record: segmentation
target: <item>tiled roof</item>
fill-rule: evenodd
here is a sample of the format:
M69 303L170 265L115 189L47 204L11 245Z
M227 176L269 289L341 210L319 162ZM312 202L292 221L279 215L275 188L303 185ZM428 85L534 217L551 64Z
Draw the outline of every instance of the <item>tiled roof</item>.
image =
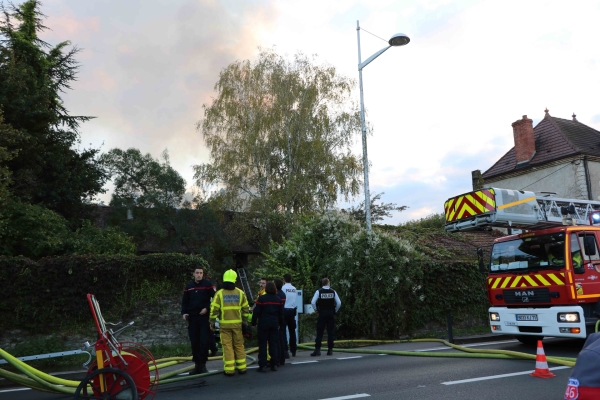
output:
M534 133L536 153L527 165L517 167L514 146L490 168L482 174L482 179L487 179L515 171L519 169L537 166L579 154L596 156L600 157L600 132L575 120L569 120L553 117L546 113L544 119L534 127Z

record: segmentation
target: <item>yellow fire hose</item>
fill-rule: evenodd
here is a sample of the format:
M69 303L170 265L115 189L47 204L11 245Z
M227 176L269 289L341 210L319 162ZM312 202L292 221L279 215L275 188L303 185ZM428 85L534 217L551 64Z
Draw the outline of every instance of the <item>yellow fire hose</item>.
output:
M415 339L413 340L347 340L335 341L336 345L344 344L356 346L374 344L424 342L438 342L463 353L404 351L399 351L376 349L378 350L359 348L344 348L339 350L348 353L385 354L401 356L433 357L468 358L511 359L536 360L536 355L532 354L503 350L496 350L474 349L452 344L442 339ZM0 348L0 357L4 358L9 364L21 372L24 376L0 368L0 377L10 380L20 385L43 391L64 394L74 394L76 389L80 382L58 378L38 370L19 360ZM189 380L222 373L221 370L196 375L175 377L180 374L190 371L195 367L192 365L160 375L159 385ZM156 369L159 369L191 361L192 357L170 357L156 360ZM547 361L554 364L572 367L575 365L576 358L558 357L552 357L546 356ZM246 349L247 358L251 361L248 365L255 364L256 358L247 355L258 351L258 347ZM298 348L313 350L314 343L298 344ZM223 357L209 357L209 360L219 360ZM154 366L150 366L150 371L155 370Z

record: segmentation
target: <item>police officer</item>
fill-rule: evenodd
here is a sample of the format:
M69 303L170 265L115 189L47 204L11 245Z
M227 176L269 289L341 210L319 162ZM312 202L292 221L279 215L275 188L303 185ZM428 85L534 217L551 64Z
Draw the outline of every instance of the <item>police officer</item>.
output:
M341 302L336 292L330 288L330 282L328 278L322 278L322 287L315 292L311 302L313 309L318 313L317 328L317 333L315 341L315 349L311 356L320 356L321 354L320 350L325 327L327 328L328 340L328 350L327 355L332 355L332 350L334 346L334 333L335 315L341 306Z
M267 281L265 289L266 293L257 299L255 308L252 315L252 326L258 326L259 360L259 365L258 372L265 372L267 364L267 342L269 351L271 358L271 371L277 371L277 365L276 361L279 357L278 352L279 328L283 323L283 304L280 298L277 294L275 283Z
M188 321L188 334L190 339L192 350L192 359L195 363L195 367L190 373L190 375L203 373L207 373L206 364L208 353L210 331L209 324L209 318L210 302L215 293L215 289L211 282L204 278L204 269L201 267L195 269L193 274L194 280L188 283L185 288L182 299L181 313L184 320Z
M285 284L283 285L282 290L286 296L284 307L284 334L287 327L289 335L289 348L292 356L295 357L297 349L296 338L296 322L295 318L297 313L296 301L297 297L296 288L291 284L292 280L291 274L285 274L284 277ZM289 356L286 356L287 359ZM286 349L287 351L287 344Z
M237 278L237 273L233 270L229 270L224 273L222 287L215 295L211 304L210 319L210 327L214 332L216 319L219 318L220 334L223 353L224 369L225 376L234 376L236 368L239 374L243 374L247 371L245 350L244 349L244 338L242 330L242 324L247 326L249 311L249 307L247 298L243 291L235 287L235 283Z

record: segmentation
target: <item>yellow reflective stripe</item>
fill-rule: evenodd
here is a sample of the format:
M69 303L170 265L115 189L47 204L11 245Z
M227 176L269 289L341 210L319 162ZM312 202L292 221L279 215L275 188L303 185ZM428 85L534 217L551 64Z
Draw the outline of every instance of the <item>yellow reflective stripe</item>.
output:
M502 283L501 288L505 288L507 286L511 279L510 277L506 277L504 280L503 285Z
M500 210L506 208L512 207L517 205L525 203L533 200L534 201L535 201L535 197L531 197L523 199L514 202L502 205L497 207Z
M230 320L220 320L220 324L227 324L236 323L240 323L242 322L241 318L240 320L232 320L228 319Z
M510 287L512 288L517 287L517 285L521 279L523 277L521 276L517 276L513 281L513 282Z
M524 279L528 281L529 282L531 286L535 287L540 286L533 280L534 279L529 276L524 276Z
M564 285L564 282L554 274L548 274L548 277L557 284L560 285Z
M496 278L496 279L492 287L493 288L495 289L500 282L502 278Z
M239 310L239 306L225 306L227 307L222 307L222 310Z
M543 275L535 275L536 278L540 281L546 286L550 286L552 284L546 280Z

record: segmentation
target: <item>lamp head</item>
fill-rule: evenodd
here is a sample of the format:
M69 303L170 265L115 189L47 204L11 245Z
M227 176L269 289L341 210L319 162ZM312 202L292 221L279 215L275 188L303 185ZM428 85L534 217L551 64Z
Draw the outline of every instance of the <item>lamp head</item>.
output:
M397 33L392 36L388 42L390 46L403 46L409 43L410 42L410 38L406 35L402 33Z

